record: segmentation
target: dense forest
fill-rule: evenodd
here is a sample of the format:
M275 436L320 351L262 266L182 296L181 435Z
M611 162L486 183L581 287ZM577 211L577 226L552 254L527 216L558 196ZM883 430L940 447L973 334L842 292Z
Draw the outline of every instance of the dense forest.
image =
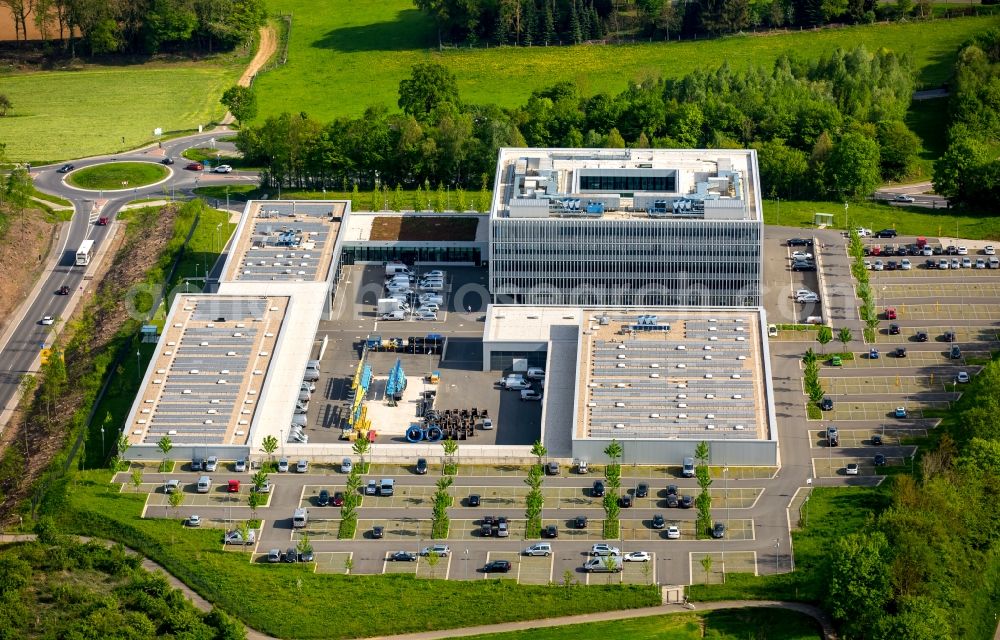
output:
M80 640L106 640L125 639L246 640L244 627L219 610L204 614L187 601L181 592L172 588L162 574L152 574L141 568L141 558L127 553L121 545L109 548L97 542L83 544L55 533L50 522L40 521L38 541L5 546L0 553L0 640L22 640L29 638L64 638Z
M956 410L936 431L936 445L922 455L917 477L899 474L891 478L892 505L861 533L846 535L831 545L826 607L839 622L844 639L897 640L940 640L993 637L996 622L994 612L1000 599L1000 504L997 493L1000 484L1000 426L995 419L1000 409L1000 362L995 361L978 373L972 388L963 393Z
M778 59L772 68L757 67L735 73L726 63L712 71L697 71L679 79L630 85L623 93L583 96L575 84L561 83L533 93L525 105L513 109L462 103L453 74L437 64L416 65L400 85L398 104L403 113L391 113L383 107L371 107L359 118L341 118L325 125L302 113L270 117L262 124L241 129L236 144L248 161L264 167L264 186L350 189L355 183L365 189L380 183L408 187L426 183L480 189L483 177L493 175L498 148L505 146L705 148L758 147L764 195L821 199L866 196L883 181L908 175L920 143L903 121L913 88L913 72L908 58L883 50L872 54L860 46L849 51L838 50L817 60Z
M28 21L33 21L46 43L57 43L66 49L72 48L74 54L106 54L110 53L151 54L164 50L207 52L230 49L250 41L267 14L263 0L0 0L12 13L19 38L26 38Z
M647 38L664 39L677 36L718 35L760 28L793 27L811 27L835 23L870 23L883 18L926 17L931 14L931 0L903 0L889 5L872 0L413 0L416 6L434 18L440 40L458 44L486 42L504 45L542 46L579 43L590 40Z
M949 148L935 164L933 181L936 192L958 202L974 206L994 208L1000 197L1000 160L997 152L1000 147L1000 29L994 29L973 38L960 49L956 66L949 107L951 123L948 133Z

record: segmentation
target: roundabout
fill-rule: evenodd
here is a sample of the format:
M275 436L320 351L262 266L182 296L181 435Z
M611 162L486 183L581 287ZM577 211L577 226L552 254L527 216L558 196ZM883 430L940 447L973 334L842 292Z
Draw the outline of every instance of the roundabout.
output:
M95 191L123 191L155 185L168 180L173 172L169 168L159 163L144 161L125 161L96 164L72 171L66 177L64 181L67 185L75 189Z

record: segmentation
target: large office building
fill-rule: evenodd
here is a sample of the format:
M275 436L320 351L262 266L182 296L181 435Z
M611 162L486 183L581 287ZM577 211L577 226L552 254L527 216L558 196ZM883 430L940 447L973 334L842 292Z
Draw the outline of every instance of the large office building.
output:
M489 283L494 302L534 304L714 306L756 307L761 304L762 235L763 229L756 151L748 150L522 149L500 149L490 219Z

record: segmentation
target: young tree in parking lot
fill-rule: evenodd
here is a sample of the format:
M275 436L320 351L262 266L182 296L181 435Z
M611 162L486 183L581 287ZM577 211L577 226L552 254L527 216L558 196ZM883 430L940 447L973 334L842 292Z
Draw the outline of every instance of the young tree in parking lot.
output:
M711 495L709 490L712 484L708 464L710 449L707 441L702 441L696 446L695 455L698 462L695 468L695 474L700 490L699 494L694 501L698 511L696 526L696 534L698 538L706 538L711 527Z
M354 441L352 448L353 452L360 458L360 473L367 473L368 469L365 460L365 455L369 452L371 443L368 439L367 434L362 434Z
M247 543L250 537L251 526L249 521L241 521L239 525L239 530L241 537L243 545L246 550L250 550L251 546Z
M696 446L694 454L699 466L707 466L710 455L710 448L707 441L701 441Z
M651 583L651 578L653 570L653 562L649 561L640 563L643 576L647 584Z
M274 462L274 453L277 449L279 445L278 440L272 435L267 435L262 442L262 449L270 458L271 465L273 466Z
M705 573L706 580L706 584L710 584L710 578L713 565L713 559L710 554L706 554L700 561L702 568Z
M307 532L303 532L297 543L296 548L297 552L301 555L305 555L313 552L313 548L308 534Z
M853 335L851 329L848 327L842 327L839 331L838 335L838 339L844 346L846 351L847 346L853 339Z
M258 489L264 486L267 481L268 477L268 473L264 470L260 470L255 472L251 479L251 482L254 488Z
M540 440L536 440L533 444L530 451L532 455L536 456L538 461L538 465L540 468L543 464L543 459L547 454L547 449Z
M437 552L431 551L425 558L426 563L430 569L432 578L435 578L436 568L439 563L441 557Z
M812 348L810 348L803 354L803 362L807 364L817 362L818 358Z
M818 328L816 340L823 346L827 345L833 338L832 330L829 326L823 325Z
M136 494L143 483L143 469L140 467L132 471L131 477L131 481L135 488Z
M252 490L248 495L247 500L252 513L252 517L256 520L256 510L258 508L266 503L266 496L263 494Z
M157 445L164 457L160 465L160 472L168 472L170 468L169 463L169 453L173 447L171 439L167 436L163 436L158 442Z
M610 555L602 556L602 563L608 574L606 583L611 584L613 576L616 572L617 562L616 556Z
M185 495L183 491L178 490L168 495L168 502L171 508L175 509L175 518L177 515L177 511L183 503L185 499Z
M443 466L443 473L447 475L456 475L458 470L457 455L459 448L458 441L451 438L442 441L442 444L446 460Z

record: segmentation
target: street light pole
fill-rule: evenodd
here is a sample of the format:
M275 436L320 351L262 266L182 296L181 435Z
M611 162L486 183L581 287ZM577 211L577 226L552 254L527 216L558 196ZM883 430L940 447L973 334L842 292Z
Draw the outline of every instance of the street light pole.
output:
M777 576L779 569L779 556L780 540L776 537L774 546L775 550L775 572Z

